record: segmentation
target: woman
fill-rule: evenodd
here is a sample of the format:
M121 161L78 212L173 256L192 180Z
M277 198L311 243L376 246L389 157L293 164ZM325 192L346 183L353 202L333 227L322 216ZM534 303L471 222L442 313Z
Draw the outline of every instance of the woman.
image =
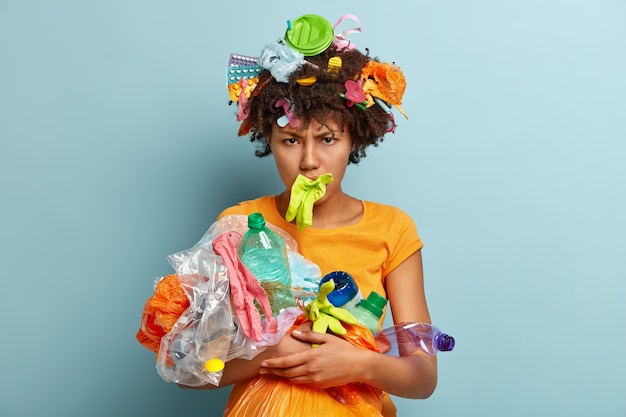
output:
M258 61L264 69L255 80L238 81L239 118L242 122L240 135L249 135L259 146L256 153L261 157L272 154L284 188L278 194L240 203L223 211L220 216L261 212L267 221L289 233L296 241L301 254L319 266L323 275L338 270L346 271L354 277L363 295L375 291L388 298L394 322L431 322L424 291L421 250L422 245L413 222L407 214L394 207L361 200L344 192L342 182L348 165L357 163L364 157L367 146L377 146L384 136L395 128L392 105L399 110L405 85L401 71L393 65L382 63L347 44L344 37L335 37L333 42L312 54L299 55L298 43L290 39L290 26L282 42L267 45ZM251 360L234 359L227 364L219 386L237 383L229 402L235 402L251 379L266 376L283 378L291 383L326 389L349 383L360 382L401 397L426 398L433 394L437 381L436 357L417 352L407 357L392 357L357 347L337 336L312 332L310 323L306 323ZM382 415L395 415L395 407L385 395L382 408ZM297 24L312 24L305 15ZM303 194L302 189L317 192ZM337 401L344 400L335 393Z

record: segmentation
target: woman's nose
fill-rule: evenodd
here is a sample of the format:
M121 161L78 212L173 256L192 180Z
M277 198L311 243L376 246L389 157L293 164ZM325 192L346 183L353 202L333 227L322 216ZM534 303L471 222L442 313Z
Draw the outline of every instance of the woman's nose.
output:
M300 168L307 171L315 169L319 167L319 159L314 146L308 143L302 147L302 153L301 157Z

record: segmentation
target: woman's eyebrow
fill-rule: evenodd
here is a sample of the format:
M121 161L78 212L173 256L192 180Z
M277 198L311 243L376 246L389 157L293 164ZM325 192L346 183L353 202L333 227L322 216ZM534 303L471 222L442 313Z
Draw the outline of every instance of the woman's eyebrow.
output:
M290 136L299 138L303 136L300 132L299 134L299 130L295 129L286 128L282 128L280 132L279 131L280 134Z
M322 127L315 132L315 136L318 137L335 137L335 132L332 130L328 128L324 127Z

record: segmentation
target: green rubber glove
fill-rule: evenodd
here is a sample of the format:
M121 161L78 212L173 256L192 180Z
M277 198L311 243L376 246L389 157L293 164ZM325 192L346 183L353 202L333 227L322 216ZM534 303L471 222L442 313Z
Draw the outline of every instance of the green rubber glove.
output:
M336 307L327 299L328 294L334 290L335 286L333 281L329 280L320 287L317 297L308 304L305 308L306 317L313 321L312 330L319 333L326 333L329 329L334 333L338 335L344 335L347 333L346 329L342 326L341 322L355 325L359 322L347 309ZM318 344L313 344L314 348Z
M301 230L312 225L313 207L314 203L324 196L326 192L326 184L333 181L332 174L328 173L320 176L314 180L312 180L300 174L298 175L291 188L291 192L289 204L285 217L288 222L292 222L295 217L298 229Z

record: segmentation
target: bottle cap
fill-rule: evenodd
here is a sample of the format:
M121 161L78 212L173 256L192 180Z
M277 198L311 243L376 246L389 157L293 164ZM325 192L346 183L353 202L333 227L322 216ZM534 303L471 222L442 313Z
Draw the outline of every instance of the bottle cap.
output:
M294 49L306 56L318 55L329 47L334 37L334 29L329 21L320 16L313 14L306 14L297 18L289 23L284 38L287 44Z
M262 229L265 225L265 220L261 212L254 212L256 213L251 213L248 217L248 227L251 229Z
M334 271L324 276L320 282L320 286L329 280L333 280L335 284L335 288L327 297L329 302L336 307L344 306L358 294L358 287L351 275L343 271Z
M387 303L387 300L379 294L374 291L372 291L367 298L361 301L357 307L362 308L368 311L378 318L382 317L383 310Z
M223 361L219 359L215 358L207 360L204 364L204 367L207 372L212 372L210 373L218 372L224 369L225 365Z
M439 351L452 351L454 347L455 343L455 342L454 338L444 333L443 333L436 336L435 341L437 347Z

